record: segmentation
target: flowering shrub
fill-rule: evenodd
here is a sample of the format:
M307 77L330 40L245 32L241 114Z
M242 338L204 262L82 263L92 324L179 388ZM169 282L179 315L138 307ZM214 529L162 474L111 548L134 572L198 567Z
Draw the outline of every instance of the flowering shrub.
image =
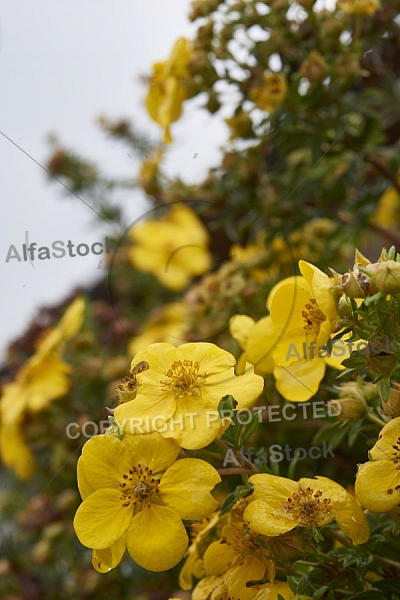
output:
M0 493L1 521L0 595L6 599L113 598L220 600L395 600L400 598L400 241L398 227L400 210L398 85L399 7L397 0L345 0L323 10L311 0L193 0L189 17L197 28L192 40L178 39L169 57L153 66L145 103L149 116L159 125L164 144L172 143L173 124L184 115L185 104L198 95L204 102L204 109L227 124L227 140L221 160L199 185L168 177L163 168L165 145L150 142L127 121L100 120L109 136L122 140L142 159L136 182L101 177L96 166L59 147L48 162L49 172L63 178L73 193L88 190L97 202L98 214L119 227L106 282L71 296L62 305L41 311L24 336L10 345L4 369L0 407L0 447L5 485ZM137 224L125 223L123 207L108 198L110 190L140 185L152 207Z

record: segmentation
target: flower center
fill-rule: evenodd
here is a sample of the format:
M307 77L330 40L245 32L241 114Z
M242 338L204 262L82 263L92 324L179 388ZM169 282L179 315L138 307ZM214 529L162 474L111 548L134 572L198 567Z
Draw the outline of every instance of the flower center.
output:
M330 505L332 500L325 498L322 499L322 492L318 490L315 494L310 487L305 490L300 490L291 497L284 506L284 510L287 516L297 520L298 524L302 526L316 527L318 525L324 524L333 517Z
M182 398L189 396L201 397L201 385L206 384L206 374L199 373L200 366L198 362L194 362L190 360L180 360L173 362L169 370L164 373L168 380L161 380L161 382L163 391L172 390L176 398Z
M129 470L129 474L125 473L122 475L124 481L119 482L119 486L122 490L122 494L120 498L123 507L128 507L132 504L137 504L149 500L153 494L159 493L158 487L160 480L156 478L152 477L153 473L148 467L142 467L139 463L137 467L133 467Z
M310 303L306 304L305 307L306 310L302 311L302 316L305 322L304 329L306 330L306 334L311 335L316 338L319 332L320 328L320 324L326 320L326 317L320 309L315 299L310 299Z

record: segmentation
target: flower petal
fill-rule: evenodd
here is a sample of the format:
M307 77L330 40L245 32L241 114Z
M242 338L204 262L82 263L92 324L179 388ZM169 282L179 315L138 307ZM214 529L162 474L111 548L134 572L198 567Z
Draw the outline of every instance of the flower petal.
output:
M250 502L244 513L244 520L248 522L251 529L263 535L273 537L287 532L296 527L297 523L295 520L287 518L283 513L283 509L279 510L264 500L255 500Z
M133 559L141 566L146 569L157 572L170 569L180 561L188 547L188 539L185 528L176 512L167 507L145 504L142 509L133 519L127 533L127 544L128 550Z
M205 570L208 574L217 576L225 573L238 557L238 556L233 546L224 540L220 540L216 542L213 542L207 549L204 555L204 566Z
M175 440L162 437L157 431L153 433L138 435L125 435L123 441L129 449L131 453L137 460L141 466L148 466L151 471L155 474L164 471L174 463L180 451L180 446Z
M400 471L396 469L398 465L389 460L378 460L361 465L358 472L355 485L355 490L357 498L362 505L369 510L377 512L386 512L395 509L400 502Z
M121 539L116 541L111 547L100 550L93 550L92 557L92 564L95 570L101 573L105 573L116 567L121 561L126 549L126 536L124 535Z
M317 358L310 360L303 360L297 361L286 367L277 367L273 370L276 381L276 386L281 395L288 400L296 402L302 402L308 400L317 393L320 383L324 376L326 367L324 360Z
M187 458L176 461L172 466L168 468L161 480L159 485L160 497L164 504L174 510L182 519L199 520L209 515L217 508L219 503L212 496L210 491L221 479L218 473L213 467L203 460L192 458Z
M128 473L132 466L132 458L125 444L123 444L119 438L111 435L98 435L89 439L83 447L78 474L78 486L85 496L89 490L95 491L105 488L116 488L124 473ZM79 479L83 474L84 480Z
M74 519L74 527L77 535L81 543L89 548L98 549L103 549L111 546L124 535L132 519L133 505L125 507L122 504L120 491L113 489L101 489L92 494L79 506Z
M254 595L254 590L246 586L247 582L260 580L264 575L265 569L264 565L254 554L245 556L241 564L235 564L230 567L225 574L224 579L225 583L228 588L230 595L241 600L251 600Z

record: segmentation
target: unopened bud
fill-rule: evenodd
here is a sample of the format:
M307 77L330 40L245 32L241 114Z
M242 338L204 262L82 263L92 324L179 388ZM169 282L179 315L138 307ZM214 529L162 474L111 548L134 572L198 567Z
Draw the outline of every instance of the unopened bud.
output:
M371 278L357 270L345 274L340 277L339 283L346 295L350 298L363 298L375 294L378 290Z
M353 315L353 311L349 297L341 297L338 302L338 313L340 318L343 319L350 319Z
M365 401L363 398L354 396L349 396L330 401L327 404L333 407L333 412L337 413L336 415L339 421L343 422L346 421L354 421L358 419L364 412L367 406ZM340 406L340 412L338 411Z
M389 260L368 265L367 270L372 272L371 279L378 290L384 294L395 294L400 292L400 262Z

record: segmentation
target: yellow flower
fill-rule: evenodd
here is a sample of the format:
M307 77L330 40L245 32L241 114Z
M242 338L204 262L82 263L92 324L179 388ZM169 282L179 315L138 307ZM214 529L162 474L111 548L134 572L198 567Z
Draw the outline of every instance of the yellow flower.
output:
M384 228L397 228L400 222L400 196L398 191L393 187L389 187L380 198L378 204L377 209L372 219L375 223Z
M21 426L13 424L6 426L0 423L0 444L1 458L3 463L6 467L13 468L18 477L22 479L28 479L34 473L35 467L35 459L25 440Z
M256 107L267 112L271 113L283 103L287 92L287 85L285 75L282 73L266 73L264 77L262 86L252 88L250 91L250 98L254 103Z
M230 332L233 338L237 340L244 352L238 361L237 372L242 373L247 362L253 365L256 374L263 375L274 372L275 366L275 362L273 358L273 351L281 333L275 327L270 316L265 317L256 322L246 315L235 315L229 321Z
M166 287L173 290L181 290L187 286L193 277L201 275L211 268L211 257L208 251L209 236L200 220L190 208L182 204L173 206L161 219L149 219L135 226L131 231L130 236L134 244L130 254L131 261L136 268L141 271L151 273Z
M398 507L400 503L400 416L388 422L381 431L377 442L370 451L371 461L360 466L357 475L355 487L356 495L361 504L369 510L376 512L386 512L396 510L399 514Z
M186 317L188 313L187 307L183 303L175 302L176 303L165 304L154 310L147 321L136 336L130 340L128 350L131 355L136 354L140 349L153 343L164 342L168 342L177 345L181 343L184 338Z
M274 372L278 391L287 399L293 401L305 401L312 397L318 390L319 385L325 373L326 364L342 370L341 362L349 356L349 351L344 342L339 342L330 353L327 344L332 336L338 329L338 313L337 308L338 300L335 293L331 290L332 284L331 279L316 267L301 260L299 265L302 276L289 277L278 283L272 290L268 298L267 305L270 311L273 324L280 333L273 355L276 366Z
M181 115L183 102L188 96L187 82L190 75L188 66L191 51L191 47L187 39L180 38L175 42L170 57L165 61L153 64L153 75L150 81L150 85L146 100L146 108L151 118L163 128L164 134L164 143L168 144L172 142L170 131L170 125L179 119Z
M247 527L244 523L241 528L226 524L222 531L222 536L220 540L211 544L206 551L204 557L204 568L209 575L218 576L223 575L224 582L234 596L244 600L250 600L254 595L254 591L246 586L248 582L261 580L265 574L273 581L275 574L275 563L267 558L268 552L259 545L251 532L246 532Z
M218 504L209 491L221 480L214 467L199 459L186 458L176 461L180 448L174 440L163 439L158 433L145 435L125 436L122 440L113 436L95 436L86 443L78 464L78 483L83 502L78 509L74 521L74 528L82 544L95 550L93 560L97 569L101 572L113 567L121 560L125 546L133 559L142 567L152 571L160 571L169 569L176 565L183 556L188 546L188 538L182 520L195 520L203 518L215 510Z
M198 523L192 524L191 529L192 541L187 551L185 561L179 575L179 585L184 590L190 590L193 586L193 579L200 579L206 576L202 554L204 550L203 546L210 535L213 540L215 536L214 530L220 521L226 521L227 517L220 517L219 513L215 512Z
M3 386L3 392L0 402L0 450L4 464L8 467L14 468L21 478L28 478L32 473L35 465L33 456L26 445L22 430L23 421L26 414L38 412L47 407L51 401L63 396L68 391L70 367L60 357L65 342L74 336L78 332L82 325L85 303L82 298L77 298L68 308L57 326L48 332L39 342L36 353L28 359L18 372L15 381ZM17 451L20 444L21 452Z
M380 0L338 0L337 5L344 12L348 14L373 14L381 7Z
M210 343L189 343L176 347L165 342L151 345L136 354L131 362L133 366L143 361L149 365L148 369L137 375L139 386L135 399L116 407L114 415L120 427L131 433L143 433L158 430L164 438L175 438L183 448L198 449L206 446L218 436L224 424L219 416L218 407L221 398L231 393L238 402L238 408L247 408L253 405L263 389L263 379L255 374L252 366L249 364L245 374L237 377L234 372L235 359L231 354Z
M245 511L244 518L249 524L250 528L260 534L272 537L278 536L291 530L296 526L309 527L314 530L335 520L342 531L351 538L352 542L356 544L362 544L368 540L370 533L366 518L361 508L355 499L340 485L325 477L317 477L313 479L303 478L298 482L268 474L258 474L250 477L249 481L254 487L253 499Z

